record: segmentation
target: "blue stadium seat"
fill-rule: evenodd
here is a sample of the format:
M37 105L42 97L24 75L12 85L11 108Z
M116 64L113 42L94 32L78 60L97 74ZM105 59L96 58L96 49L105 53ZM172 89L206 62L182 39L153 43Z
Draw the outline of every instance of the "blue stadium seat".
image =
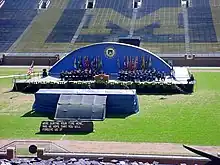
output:
M36 15L38 11L34 8L36 8L37 2L36 0L16 0L6 0L4 5L3 6L0 10L0 52L4 52L8 50L13 43L14 43L27 27Z
M67 9L85 9L86 1L84 0L70 0L66 8Z
M138 9L137 18L140 18L146 15L156 11L157 10L161 8L170 7L180 7L180 1L176 0L143 0L142 3L141 7L142 8Z
M23 10L28 10L35 9L37 8L38 0L6 0L2 8L3 9L8 9L13 10L11 9L20 10L18 9Z
M184 22L183 13L179 13L178 16L178 27L180 28L184 28Z
M188 8L188 13L189 27L189 31L190 41L193 42L217 42L217 39L215 30L212 17L211 9L209 4L209 0L193 0L192 3L193 4L192 7Z
M132 16L132 1L130 0L119 0L121 1L117 0L96 0L95 7L96 8L109 8L113 9L118 12L126 16L131 18Z
M61 42L59 43L66 42L71 42L72 39L83 17L85 12L85 9L74 9L76 10L65 9L61 17L51 33L50 34L47 39L46 42L55 42L53 43Z

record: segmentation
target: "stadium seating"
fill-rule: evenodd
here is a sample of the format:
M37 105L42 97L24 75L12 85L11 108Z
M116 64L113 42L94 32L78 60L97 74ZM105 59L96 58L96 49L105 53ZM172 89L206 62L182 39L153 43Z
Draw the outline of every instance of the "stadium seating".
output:
M184 22L183 13L179 13L178 16L178 27L180 28L184 28Z
M211 9L208 0L193 0L192 3L192 7L188 8L188 14L189 26L189 30L190 42L217 42L217 39L214 26L213 23Z
M37 8L37 6L38 0L16 0L18 1L14 0L6 0L2 8L2 9L6 9L13 10L11 9L18 10L29 10Z
M132 1L124 0L119 1L115 0L96 0L95 7L86 17L83 27L75 43L89 43L109 41L117 41L119 37L127 37L131 28L132 16L133 10ZM180 7L180 2L175 0L169 0L165 2L162 0L143 0L141 8L138 9L136 17L133 21L134 25L133 36L140 36L143 42L166 43L176 42L183 43L184 41L184 33L182 33L183 26L178 28L178 19L179 9L175 9ZM48 37L46 43L71 42L72 39L84 15L85 11L81 8L85 7L85 1L80 1L76 0L74 1L70 1L57 24L51 33ZM154 19L163 21L157 22L153 22ZM168 31L164 33L164 26Z
M137 18L140 18L146 15L156 11L157 10L161 8L169 8L167 7L172 8L172 7L175 8L180 7L180 1L176 0L165 0L167 1L161 0L143 0L142 3L141 7L142 8L138 9L138 13Z
M180 0L142 0L142 5L134 13L132 0L95 0L94 9L86 11L86 0L60 0L52 1L48 9L40 13L37 20L17 45L12 45L22 34L37 14L37 9L39 0L6 0L0 11L0 52L13 51L18 51L22 52L26 51L49 51L53 52L62 51L69 51L69 48L75 48L92 43L110 41L118 41L118 38L132 36L141 38L141 42L147 49L151 49L152 43L154 48L150 51L157 53L168 53L172 52L177 53L185 51L184 45L185 41L184 21ZM209 43L210 51L217 49L215 45L220 38L220 32L219 28L220 24L218 17L220 9L220 3L216 0L192 0L191 5L188 9L189 31L190 41L194 50L194 43ZM84 22L74 46L71 42L83 18ZM195 49L201 50L197 44ZM51 21L46 20L51 17Z
M83 28L89 28L89 26L92 21L92 19L95 17L92 15L88 15L83 26Z
M68 4L66 9L85 9L85 4L86 4L85 0L70 0Z
M96 8L110 8L114 10L115 11L119 12L119 13L131 18L132 16L132 1L126 0L119 0L121 1L115 0L96 0L95 7Z
M27 27L36 15L37 13L36 8L35 10L36 5L36 1L34 0L28 0L30 1L22 0L17 1L11 0L7 0L4 4L0 10L0 52L3 52L8 50L10 46L14 43Z
M155 4L151 1L143 1L143 6L138 10L136 19L134 21L134 27L133 36L141 37L142 42L167 43L175 42L184 43L184 34L183 27L178 27L178 15L180 11L177 7L180 5L175 1L168 1L168 3L164 3L160 0ZM132 8L124 7L130 5L128 2L120 4L116 7L114 2L114 0L106 2L107 3L103 4L105 1L101 0L95 3L97 7L101 7L98 9L94 9L91 13L93 16L93 20L83 28L81 33L76 41L77 42L93 42L112 41L116 41L120 37L127 37L131 28L131 24L132 20L130 16L132 12ZM98 2L102 2L99 5ZM101 8L105 6L107 8ZM98 31L94 29L100 29ZM124 13L127 12L127 14Z
M78 9L72 10L66 9L63 13L60 19L56 25L53 30L48 37L46 41L47 42L71 42L72 39L83 17L85 12L85 9Z

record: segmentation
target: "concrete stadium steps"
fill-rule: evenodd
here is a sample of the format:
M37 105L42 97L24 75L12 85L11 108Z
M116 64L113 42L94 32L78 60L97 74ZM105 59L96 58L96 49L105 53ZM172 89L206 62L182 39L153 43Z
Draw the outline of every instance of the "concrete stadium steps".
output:
M181 8L161 8L154 12L153 12L150 14L138 19L136 19L135 24L135 29L138 29L151 24L154 22L158 22L162 25L161 26L160 28L163 28L162 24L163 25L178 25L178 14L181 13Z
M142 3L141 7L138 10L137 18L140 18L148 14L150 14L160 9L165 8L176 8L180 7L180 1L172 0L165 0L167 1L161 0L143 0Z
M86 1L87 0L70 0L67 6L66 5L66 9L85 9L86 5L85 7Z
M220 1L218 0L210 0L209 3L210 1L210 5L216 7L220 7Z
M217 6L211 6L212 16L214 26L218 42L220 42L220 18L219 20L220 12L220 6L215 7ZM219 2L220 4L220 1Z
M211 8L209 0L192 0L192 7L187 8L188 12L189 33L190 38L190 42L217 42L217 39L213 22Z
M177 25L162 25L161 28L156 28L154 29L154 33L155 35L166 34L178 34L176 35L180 34L184 35L184 29L182 28L178 28Z
M66 8L68 3L70 0L52 0L49 6L49 8L56 9L65 9Z
M192 54L198 54L203 53L212 54L218 52L220 52L220 42L215 42L217 43L190 43L191 50Z
M157 54L158 53L172 53L181 54L185 54L185 43L156 43L146 42L142 42L140 46L143 48L144 48L152 52Z
M26 33L21 39L20 41L11 52L48 52L55 51L60 47L55 44L51 51L51 46L45 44L45 41L47 37L51 32L61 16L69 1L70 0L52 0L50 6L47 10L41 12L33 23L30 28ZM63 51L64 49L60 50ZM62 47L64 46L59 46Z
M94 9L91 11L91 15L93 15L93 18L89 26L90 29L95 28L101 28L105 29L108 22L112 22L113 24L117 24L121 27L125 29L129 30L130 26L130 18L129 18L114 10L109 8L100 8L98 9Z
M46 40L47 43L66 43L71 42L71 41L75 34L78 28L82 21L86 11L85 9L74 9L76 10L65 9L62 14L62 15L57 23L50 34Z
M4 4L0 9L0 52L6 52L13 44L22 34L37 14L36 5L37 7L37 1L33 0L32 1L28 1L22 0L18 1L6 0Z
M93 19L89 22L87 22L87 26L82 28L82 29L78 38L75 42L97 42L108 41L112 41L111 37L116 37L117 38L122 35L123 36L127 36L129 32L130 28L130 18L127 17L117 12L112 9L108 9L100 8L99 9L95 9L91 10L90 14L92 18L90 19Z
M3 6L2 5L2 9L6 9L19 10L27 10L36 9L38 5L38 0L15 0L17 1L11 0L6 0Z
M96 8L107 8L105 9L109 8L114 10L114 11L118 12L127 17L131 18L132 16L132 8L133 8L132 4L132 0L119 0L121 1L115 0L96 0L95 7Z
M7 52L67 52L95 42L110 41L116 41L118 37L128 35L131 28L131 18L128 13L132 12L132 9L126 8L125 10L117 9L117 4L108 4L113 8L103 8L103 7L91 9L89 18L86 22L81 30L77 41L75 44L66 42L67 43L47 43L45 42L62 15L64 10L68 8L75 9L74 5L68 5L74 2L70 0L52 0L48 9L40 12L36 19L26 33L22 36L20 41ZM175 43L173 39L169 40L169 35L175 34L180 35L178 34L184 35L184 28L179 26L179 14L182 12L180 6L170 6L168 7L162 7L147 14L145 11L141 17L137 17L134 23L134 36L139 36L143 34L141 46L155 53L184 53L185 49L184 42L180 43ZM201 52L205 53L219 51L219 42L213 43L199 43L195 42L190 44L193 53ZM218 18L220 14L220 8L218 0L210 0L210 4L212 12L213 23L218 41L220 41L220 22ZM150 40L145 35L146 32L156 35L164 34L164 39L162 44L160 40L157 43ZM195 2L199 1L198 3L201 7L207 4L206 0L192 0ZM160 28L152 28L153 24L158 24ZM87 40L87 38L95 38L96 35L97 40ZM82 0L81 6L84 2ZM88 37L83 38L84 35ZM108 26L114 29L108 28ZM145 36L147 40L144 40Z
M90 14L92 15L92 21L88 23L87 27L82 29L79 38L76 42L92 42L92 36L98 40L94 39L94 42L105 41L112 41L112 38L117 38L123 36L127 36L131 28L131 18L128 17L110 8L107 9L101 8L97 9L93 9ZM153 32L151 32L151 35L165 35L169 34L180 35L184 35L184 29L178 27L178 15L182 10L179 8L161 8L156 11L148 15L142 17L134 21L134 35L143 36L147 33L142 28L147 28L153 24L158 23L160 27L158 28L152 28ZM144 31L140 35L140 30ZM146 37L143 37L144 42ZM184 43L184 40L179 41ZM164 42L171 42L168 40ZM173 37L168 37L171 38Z

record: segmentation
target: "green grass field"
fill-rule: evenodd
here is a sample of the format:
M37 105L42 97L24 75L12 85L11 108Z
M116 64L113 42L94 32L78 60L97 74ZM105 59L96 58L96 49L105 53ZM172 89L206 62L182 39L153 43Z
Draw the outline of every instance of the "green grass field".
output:
M195 75L197 82L195 88L195 92L191 95L170 95L166 96L156 95L149 95L139 96L140 112L137 114L124 119L107 119L102 122L95 122L95 132L87 135L67 135L62 139L87 140L110 141L150 142L184 143L198 145L220 145L220 88L219 84L220 80L220 72L197 72ZM21 117L25 114L31 111L32 104L34 100L34 95L11 92L9 92L12 86L12 80L9 78L5 79L0 79L0 139L24 139L28 138L35 139L60 139L63 135L35 135L39 130L40 122L43 120L49 120L45 117ZM25 73L27 69L4 69L0 68L0 75L8 75L14 73Z

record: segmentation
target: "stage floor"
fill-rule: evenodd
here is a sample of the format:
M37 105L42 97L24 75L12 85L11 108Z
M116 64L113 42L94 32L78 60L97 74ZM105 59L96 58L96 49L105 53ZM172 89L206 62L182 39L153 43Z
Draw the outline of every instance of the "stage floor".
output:
M190 77L188 69L185 67L174 67L174 75L175 79L172 78L167 76L163 82L164 83L181 84L188 84L188 81L187 81ZM61 82L61 78L51 77L53 76L48 76L44 78L37 76L38 77L33 77L29 79L24 79L16 80L16 83L45 83L50 83L55 82L53 83ZM115 82L119 80L111 80L110 78L109 82ZM62 82L66 82L67 81L62 81ZM85 82L87 81L82 81ZM91 82L90 80L89 82ZM157 80L156 82L158 82Z

